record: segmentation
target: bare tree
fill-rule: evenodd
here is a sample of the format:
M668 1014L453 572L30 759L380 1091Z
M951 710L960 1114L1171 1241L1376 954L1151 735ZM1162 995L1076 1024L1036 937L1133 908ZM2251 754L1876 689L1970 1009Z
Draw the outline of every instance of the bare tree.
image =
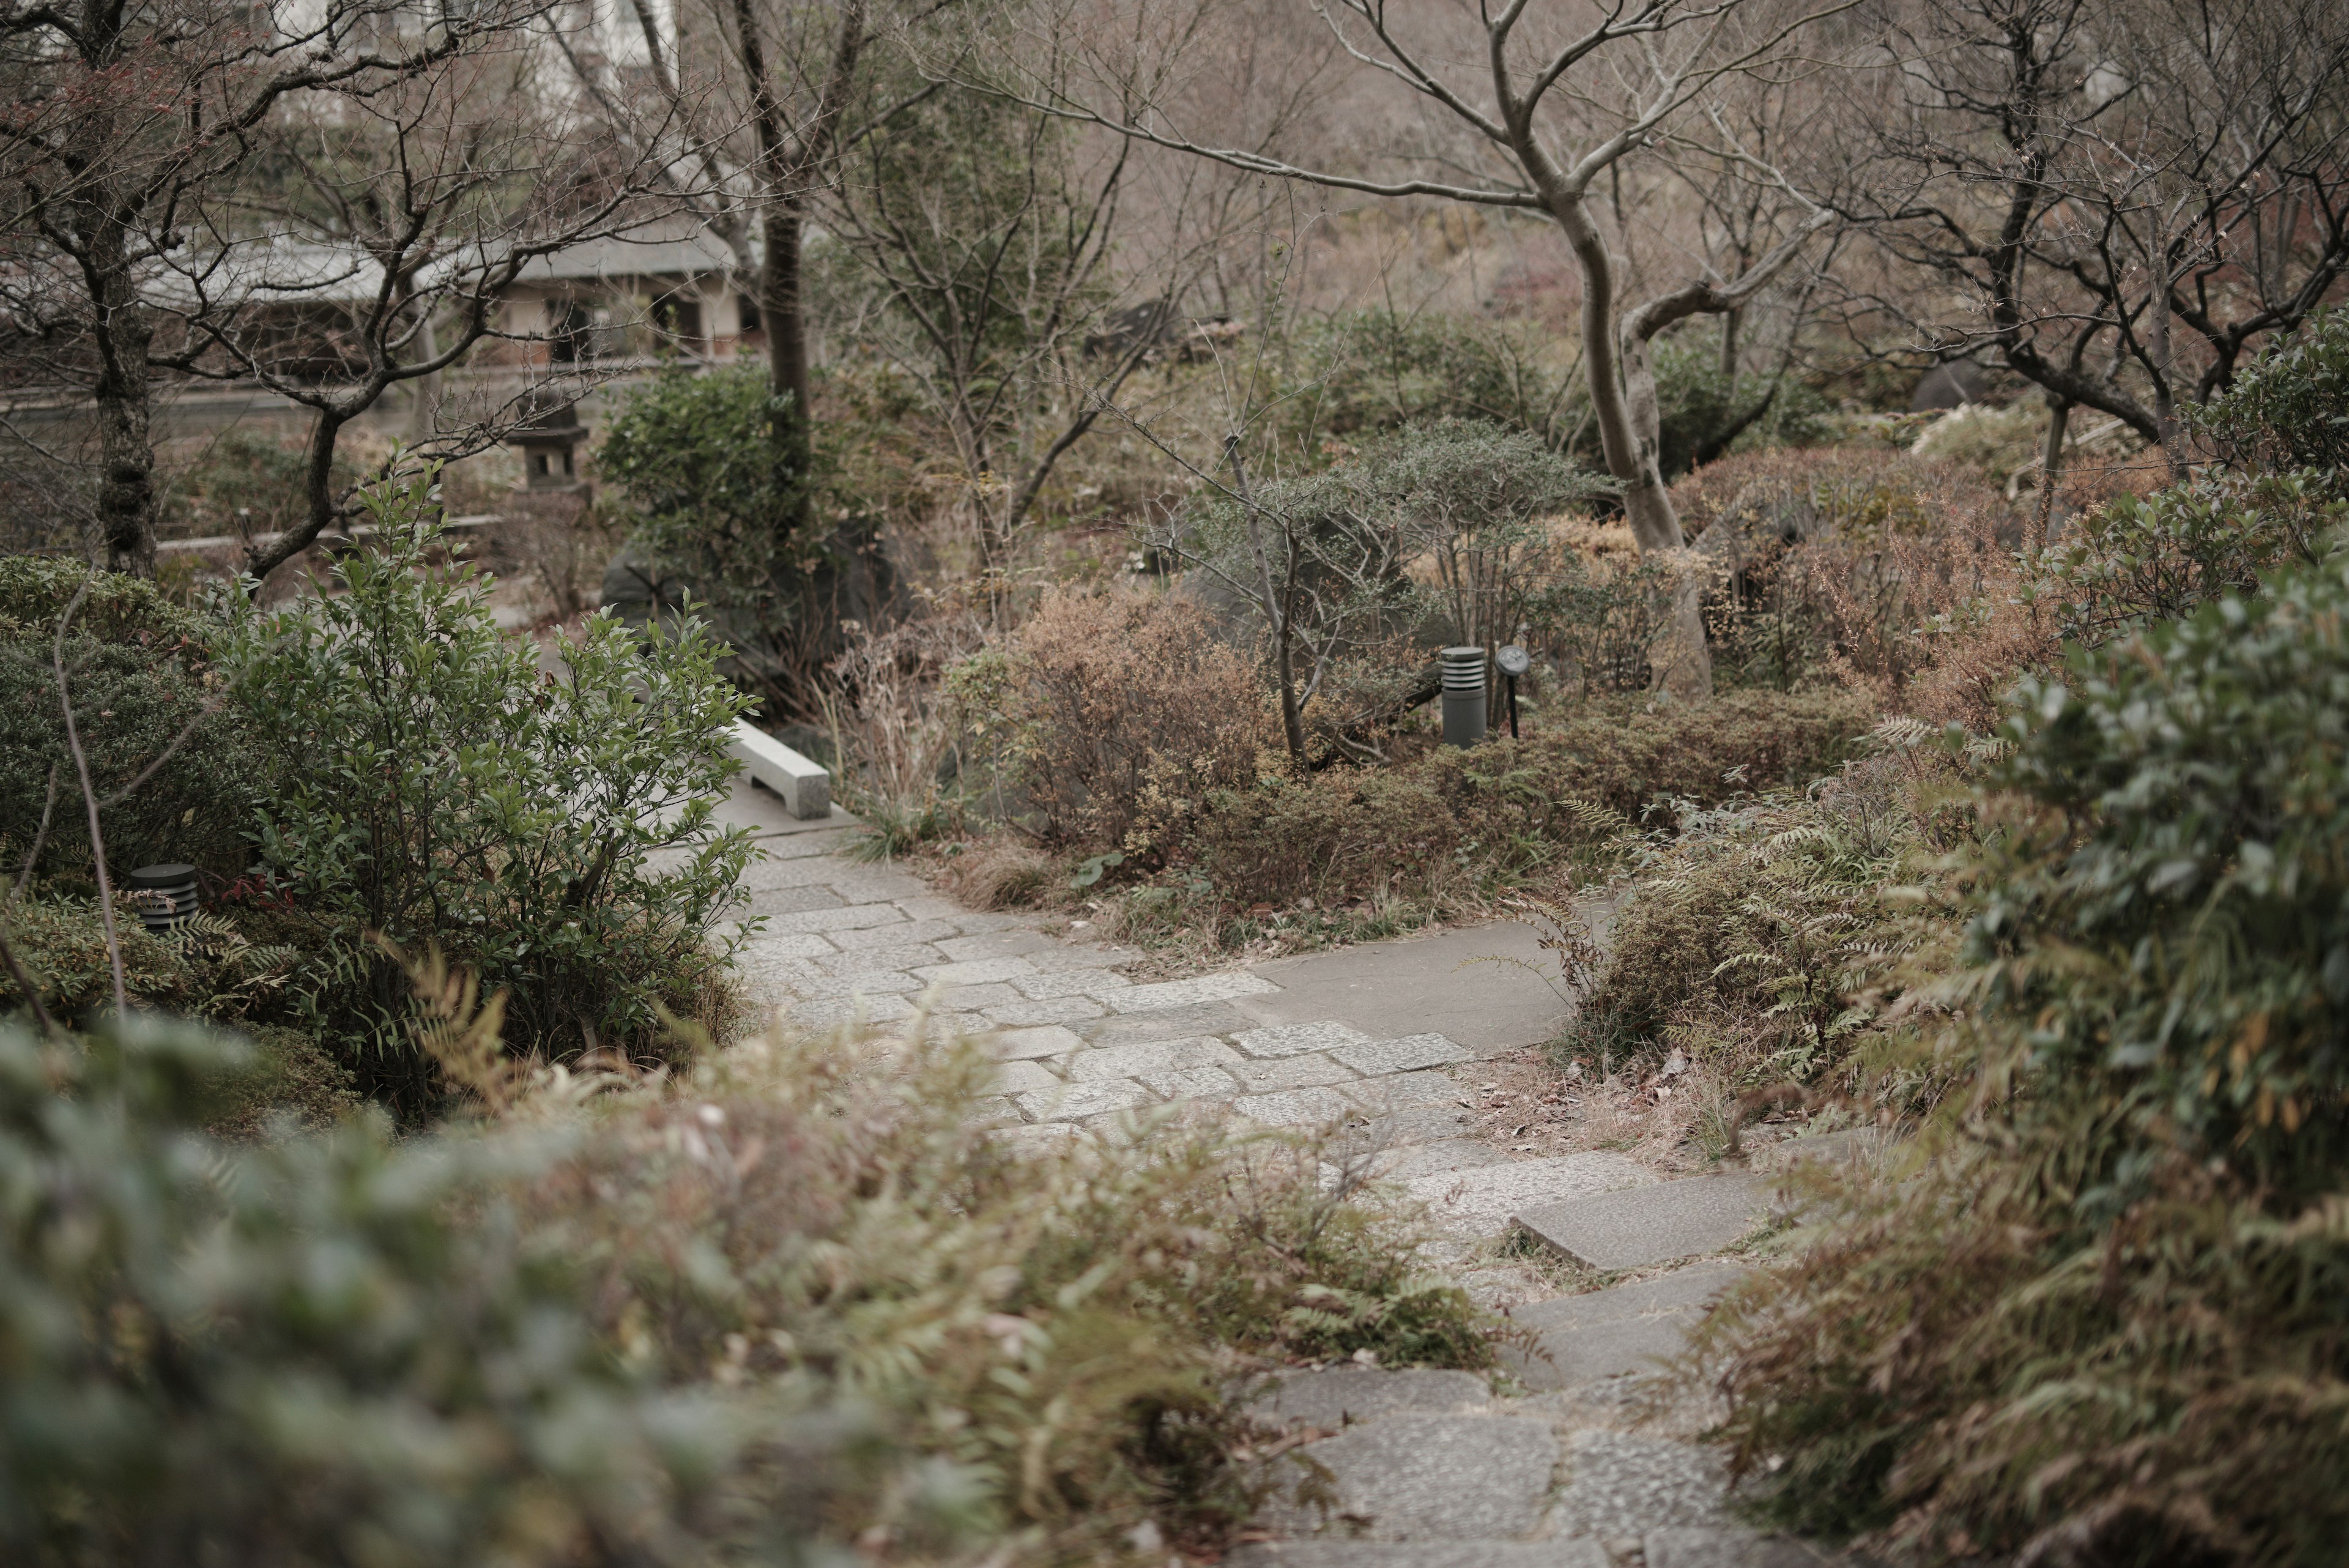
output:
M1233 235L1262 215L1261 182L1189 159L1173 158L1023 105L1012 95L941 82L927 95L912 89L926 51L893 59L898 107L838 167L823 207L833 236L853 258L858 341L918 388L950 437L976 520L978 565L992 579L1009 568L1014 545L1061 459L1090 433L1137 370L1163 359L1192 359L1206 349L1185 302ZM976 54L961 26L915 44ZM1071 63L1066 40L1029 36L1030 46ZM1050 64L1031 60L1030 75L1060 79Z
M92 556L116 569L152 574L158 496L151 427L160 325L150 288L167 258L183 253L197 196L243 170L262 148L271 120L294 96L323 91L348 94L426 73L531 14L536 0L494 0L424 23L403 0L323 0L314 7L260 10L207 0L84 0L77 5L8 0L0 13L0 91L16 106L0 119L0 230L9 254L0 276L0 330L17 380L43 380L87 399L97 428L98 469Z
M341 433L396 386L433 383L484 342L521 344L509 377L479 376L470 397L436 399L429 418L412 432L411 456L448 461L499 442L549 399L574 400L596 374L591 366L531 366L540 330L507 325L504 294L537 261L580 245L621 239L658 221L678 197L667 169L639 151L661 139L657 123L621 136L537 88L544 62L542 35L519 26L471 37L465 48L427 67L395 77L363 72L336 89L290 96L262 131L266 174L192 190L185 202L191 242L160 261L150 295L173 346L150 349L152 363L194 379L254 383L308 413L302 520L275 537L248 543L245 569L262 578L355 512L354 489L336 481L335 462ZM311 300L335 300L322 330L288 333L285 314Z
M1878 128L1868 151L1869 193L1846 210L1872 223L1884 246L1934 283L1922 298L1878 301L1943 358L1982 351L2043 389L2054 414L2047 449L2051 475L2071 408L2097 409L2162 448L2176 473L2187 467L2178 405L2221 389L2254 337L2291 329L2332 295L2349 259L2349 17L2322 0L1888 0L1878 16L1891 56L1857 84L1865 122Z
M1679 549L1686 544L1661 472L1643 337L1635 348L1622 334L1616 253L1606 238L1593 187L1629 157L1653 145L1718 82L1765 67L1799 31L1850 7L1851 0L1786 10L1758 0L1647 0L1609 7L1578 7L1570 18L1526 0L1482 5L1474 16L1399 15L1382 0L1319 0L1314 6L1353 66L1390 83L1467 138L1466 147L1405 150L1428 172L1392 179L1330 164L1309 165L1193 134L1158 88L1166 57L1205 28L1206 3L1170 12L1158 35L1171 45L1154 56L1129 46L1133 24L1108 36L1097 56L1107 89L1075 93L1032 77L1022 85L1031 102L1146 141L1259 173L1388 198L1419 197L1537 212L1558 224L1581 274L1580 336L1591 410L1609 471L1620 483L1627 515L1642 552ZM1806 223L1736 277L1675 289L1641 317L1652 333L1692 313L1723 313L1747 304L1827 218ZM1692 692L1710 690L1710 666L1692 593L1676 619L1677 657L1658 663L1670 683Z

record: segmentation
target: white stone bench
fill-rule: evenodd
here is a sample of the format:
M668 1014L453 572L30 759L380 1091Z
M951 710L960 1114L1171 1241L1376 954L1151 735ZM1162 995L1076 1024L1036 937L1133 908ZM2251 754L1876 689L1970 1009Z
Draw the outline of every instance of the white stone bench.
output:
M828 816L831 809L831 781L828 770L748 722L737 719L729 752L742 763L754 784L764 785L780 797L788 815L799 819L817 819Z

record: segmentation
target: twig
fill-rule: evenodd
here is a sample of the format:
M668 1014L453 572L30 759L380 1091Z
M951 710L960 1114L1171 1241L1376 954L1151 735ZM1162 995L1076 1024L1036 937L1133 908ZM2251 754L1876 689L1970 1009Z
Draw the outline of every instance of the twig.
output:
M86 578L61 616L53 647L53 661L69 750L75 763L87 812L99 898L99 905L109 962L117 1020L127 1019L128 1010L124 970L99 821L100 806L91 781L86 753L79 741L68 690L64 657L64 644L68 624L88 595L90 582Z

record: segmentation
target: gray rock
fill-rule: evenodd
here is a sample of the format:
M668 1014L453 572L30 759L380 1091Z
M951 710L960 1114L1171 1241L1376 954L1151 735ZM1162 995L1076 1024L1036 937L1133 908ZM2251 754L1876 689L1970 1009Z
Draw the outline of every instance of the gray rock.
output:
M1532 1236L1571 1260L1601 1271L1636 1269L1718 1251L1738 1241L1766 1216L1771 1184L1743 1174L1702 1177L1518 1208L1512 1218Z
M1966 403L1980 402L1986 388L1982 368L1971 361L1956 360L1936 365L1923 374L1913 391L1909 409L1912 412L1952 409Z
M1485 1408L1491 1400L1485 1380L1466 1372L1415 1369L1391 1371L1364 1367L1338 1367L1288 1375L1250 1404L1250 1414L1279 1425L1297 1423L1333 1429L1402 1413L1460 1414Z
M1609 1568L1609 1559L1596 1542L1580 1539L1531 1542L1485 1541L1406 1542L1319 1540L1256 1543L1241 1546L1225 1561L1234 1568Z
M1392 1542L1460 1542L1523 1539L1541 1524L1558 1456L1557 1440L1546 1421L1513 1417L1436 1415L1405 1412L1372 1421L1299 1449L1283 1467L1290 1490L1312 1473L1305 1460L1326 1470L1336 1501L1325 1521L1317 1506L1285 1501L1269 1511L1268 1522L1288 1535L1323 1532Z

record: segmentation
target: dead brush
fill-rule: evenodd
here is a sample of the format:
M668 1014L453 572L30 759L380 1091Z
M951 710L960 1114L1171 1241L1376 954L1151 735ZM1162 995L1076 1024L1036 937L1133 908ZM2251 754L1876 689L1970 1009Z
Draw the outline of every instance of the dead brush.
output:
M1278 1365L1362 1359L1384 1366L1489 1366L1500 1327L1431 1272L1415 1222L1350 1184L1325 1189L1316 1142L1142 1118L1113 1137L1075 1139L1049 1150L1002 1140L974 1110L995 1064L970 1046L774 1034L708 1057L689 1075L559 1101L551 1116L516 1108L542 1134L568 1130L576 1152L524 1196L542 1234L587 1268L599 1318L635 1366L667 1379L850 1398L873 1412L877 1437L929 1460L979 1512L1006 1564L1119 1561L1144 1521L1184 1553L1213 1556L1256 1509L1267 1489L1260 1459L1281 1445L1226 1394ZM826 1533L863 1541L903 1520L903 1499L878 1486L831 1499Z
M949 668L978 647L982 634L977 619L967 612L946 610L880 631L852 622L844 628L850 647L831 667L833 687L819 695L832 737L843 804L863 819L867 828L855 851L865 858L885 859L957 829L963 815L957 786L968 724L946 677Z

